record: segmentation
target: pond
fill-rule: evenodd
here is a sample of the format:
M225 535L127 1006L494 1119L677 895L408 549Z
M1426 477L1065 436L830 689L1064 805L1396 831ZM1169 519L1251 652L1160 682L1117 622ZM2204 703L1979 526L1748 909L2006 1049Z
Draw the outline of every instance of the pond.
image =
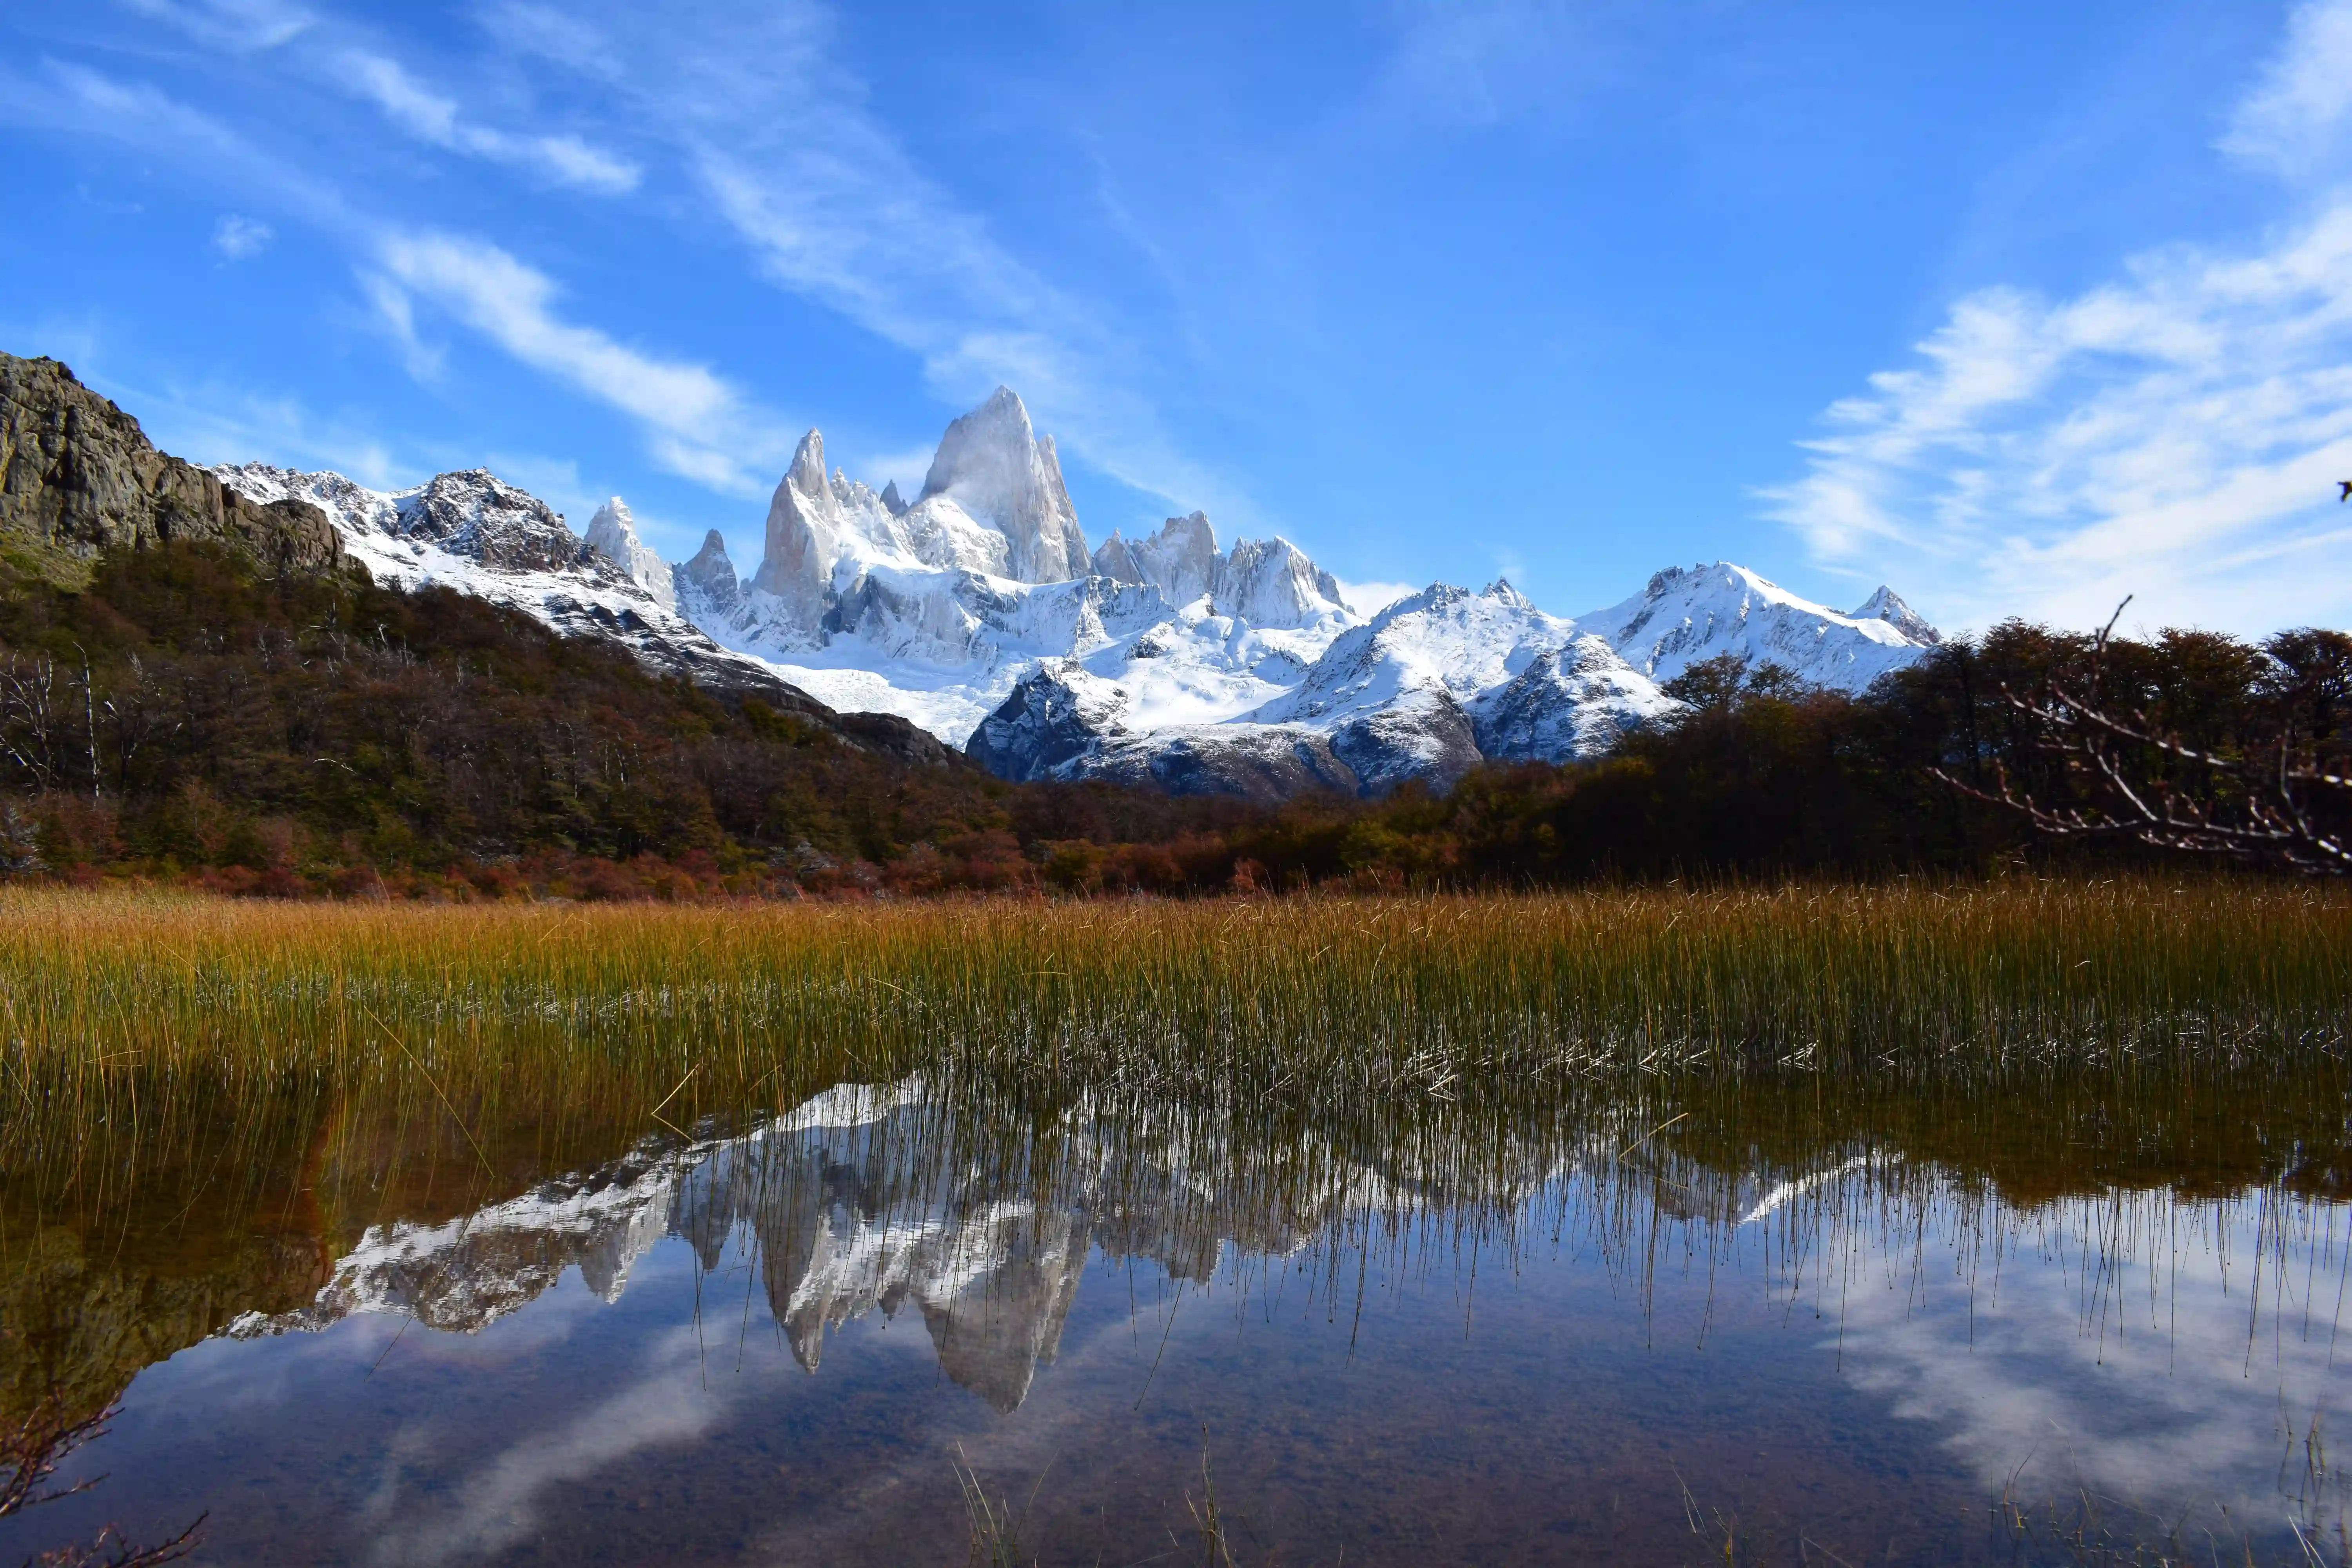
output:
M63 1458L57 1479L91 1489L0 1521L0 1559L17 1560L114 1522L131 1541L162 1541L204 1516L197 1562L225 1563L958 1563L974 1552L974 1502L1017 1526L1018 1562L1465 1563L2344 1561L2347 1489L2334 1446L2352 1383L2342 1084L2188 1068L2172 1074L2041 1073L1880 1094L1829 1074L1604 1080L1467 1103L1432 1094L1332 1111L1314 1097L1041 1091L942 1073L814 1086L764 1110L549 1129L427 1095L313 1095L133 1149L106 1142L0 1187L1 1342L12 1421L49 1393L75 1415L121 1402L107 1432Z

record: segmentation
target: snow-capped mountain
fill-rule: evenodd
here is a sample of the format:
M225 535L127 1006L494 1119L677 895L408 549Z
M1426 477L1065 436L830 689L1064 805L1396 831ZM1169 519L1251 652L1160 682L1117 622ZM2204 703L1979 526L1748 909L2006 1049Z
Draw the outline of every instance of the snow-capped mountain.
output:
M249 463L210 470L226 488L262 503L295 499L319 506L340 534L347 555L381 584L412 591L429 585L446 587L528 614L564 636L601 638L626 647L648 669L728 695L760 699L773 708L819 721L853 744L915 762L942 762L948 752L928 733L890 717L836 713L795 687L762 661L726 649L679 612L673 570L638 540L627 506L617 496L598 510L584 541L546 502L481 470L445 473L420 486L393 492L372 490L337 473L300 471Z
M1169 518L1157 534L1129 543L1116 530L1090 559L1093 574L1113 580L1155 586L1170 605L1188 607L1205 596L1216 612L1260 627L1297 629L1351 616L1336 581L1285 539L1239 542L1221 555L1213 531L1204 513L1196 510L1184 518Z
M1853 690L1919 657L1938 635L1885 587L1849 616L1804 600L1730 563L1666 570L1624 603L1570 620L1547 615L1503 581L1476 593L1438 583L1366 618L1348 604L1337 581L1284 538L1221 544L1204 513L1176 517L1137 540L1115 532L1089 552L1049 436L1037 434L1019 396L1003 387L947 427L915 500L828 470L822 433L807 433L769 502L759 565L741 576L715 530L690 560L668 565L641 542L620 497L601 507L583 541L546 504L480 471L445 475L408 491L373 492L340 477L250 466L215 470L230 486L262 502L293 496L320 505L377 579L405 586L438 582L526 610L565 634L612 637L653 668L717 687L804 693L843 713L897 715L1012 780L1101 778L1271 799L1311 788L1377 794L1413 778L1444 787L1483 761L1561 761L1595 756L1675 710L1660 688L1696 662L1722 655L1780 665L1803 681Z
M642 543L635 531L634 519L622 498L612 497L593 517L585 536L585 543L612 562L665 608L675 611L678 604L671 569L655 550Z
M1667 569L1654 575L1643 592L1615 605L1577 617L1580 629L1602 638L1634 668L1664 683L1700 661L1728 654L1753 665L1775 662L1808 683L1859 691L1885 671L1906 665L1940 636L1885 585L1848 616L1796 596L1744 567L1719 562L1708 566Z
M825 469L822 435L810 431L771 502L761 567L743 584L716 534L677 573L683 610L725 645L769 660L788 679L837 707L903 713L1003 776L1019 780L1105 778L1177 790L1277 796L1316 787L1376 794L1414 777L1444 787L1482 760L1565 760L1597 755L1675 708L1659 688L1695 661L1722 654L1780 664L1806 681L1856 690L1933 643L1937 634L1885 588L1852 616L1811 604L1731 563L1662 573L1633 601L1572 622L1544 614L1504 582L1477 594L1440 584L1366 618L1348 605L1337 581L1286 540L1242 541L1222 550L1210 520L1197 510L1133 541L1115 531L1089 554L1049 438L1036 435L1018 396L1001 387L982 406L950 425L914 504Z
M1154 537L1130 542L1115 535L1091 555L1067 494L1051 437L1037 435L1019 397L1004 388L949 426L914 502L827 470L822 433L804 436L768 508L761 563L745 578L715 532L677 573L681 610L723 645L767 661L788 679L839 709L895 711L959 746L1041 660L1071 659L1119 686L1138 721L1150 725L1223 721L1278 695L1353 617L1334 581L1286 540L1244 541L1223 552L1204 515L1171 520Z
M1370 623L1339 637L1294 690L1250 716L1258 722L1296 724L1329 736L1335 752L1354 771L1361 787L1378 792L1413 777L1446 785L1483 760L1560 760L1604 752L1625 731L1659 718L1674 707L1651 680L1626 668L1605 645L1538 609L1506 581L1498 581L1478 594L1439 584L1386 607Z

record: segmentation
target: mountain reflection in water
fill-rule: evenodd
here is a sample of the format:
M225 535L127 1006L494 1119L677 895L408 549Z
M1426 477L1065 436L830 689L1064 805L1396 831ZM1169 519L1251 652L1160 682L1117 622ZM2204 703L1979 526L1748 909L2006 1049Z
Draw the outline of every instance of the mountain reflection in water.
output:
M1050 1107L913 1080L830 1088L785 1114L654 1137L520 1177L496 1137L459 1161L447 1126L420 1165L412 1126L328 1107L247 1169L243 1205L206 1208L205 1178L150 1179L95 1212L7 1188L5 1384L12 1400L53 1386L100 1404L130 1382L120 1433L89 1455L107 1490L0 1526L0 1556L103 1518L163 1522L211 1507L216 1561L641 1560L656 1549L719 1561L909 1561L960 1552L961 1521L946 1463L957 1447L1018 1494L1044 1469L1045 1559L1134 1561L1183 1513L1206 1424L1223 1495L1249 1512L1261 1552L1287 1562L1412 1560L1433 1540L1457 1561L1681 1560L1695 1520L1748 1540L1927 1560L2017 1559L1983 1512L1991 1496L2100 1499L2106 1528L2156 1539L2186 1511L2267 1552L2343 1534L2346 1488L2325 1453L2347 1277L2340 1093L2244 1107L2200 1091L2030 1089L1930 1110L1829 1105L1808 1085L1575 1097L1507 1113L1433 1106L1370 1129L1269 1110L1083 1098ZM959 1408L860 1326L913 1308ZM750 1351L756 1329L808 1374L797 1394Z

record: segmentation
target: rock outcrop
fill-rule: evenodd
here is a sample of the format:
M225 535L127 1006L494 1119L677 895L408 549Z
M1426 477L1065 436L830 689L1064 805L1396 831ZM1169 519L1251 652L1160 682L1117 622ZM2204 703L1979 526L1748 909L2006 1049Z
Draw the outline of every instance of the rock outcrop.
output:
M156 450L135 418L84 386L59 362L0 354L0 542L19 566L68 585L82 581L100 554L178 541L207 541L236 550L270 574L336 572L350 566L338 531L318 506L296 500L257 501L236 492L213 474Z
M1066 765L1066 776L1094 777L1122 784L1155 787L1174 795L1229 795L1269 805L1310 794L1353 795L1365 793L1365 782L1335 749L1335 738L1298 726L1226 723L1168 726L1146 733L1106 737L1077 763Z
M721 534L714 529L707 531L702 546L693 557L671 569L681 611L698 626L731 624L740 612L743 593Z
M1128 704L1115 686L1091 676L1069 660L1045 660L1023 678L999 708L977 728L966 748L967 755L989 772L1018 783L1054 778L1057 771L1089 755L1101 739L1124 732L1120 719Z

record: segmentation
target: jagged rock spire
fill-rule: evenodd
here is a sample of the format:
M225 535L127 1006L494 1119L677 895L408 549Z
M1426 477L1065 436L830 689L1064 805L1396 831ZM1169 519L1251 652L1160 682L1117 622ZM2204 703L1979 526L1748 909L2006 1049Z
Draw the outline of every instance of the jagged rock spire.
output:
M1010 389L1000 385L982 405L951 423L942 437L918 501L946 495L976 520L1001 531L1009 542L1008 574L1021 581L1043 584L1087 575L1089 561L1086 542L1065 484L1053 438L1034 435L1025 405Z
M677 601L671 570L656 551L643 544L634 527L634 518L622 497L611 497L593 516L585 535L586 544L603 553L666 608L677 609Z

